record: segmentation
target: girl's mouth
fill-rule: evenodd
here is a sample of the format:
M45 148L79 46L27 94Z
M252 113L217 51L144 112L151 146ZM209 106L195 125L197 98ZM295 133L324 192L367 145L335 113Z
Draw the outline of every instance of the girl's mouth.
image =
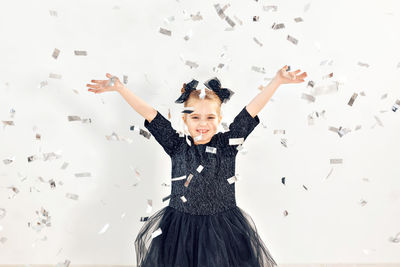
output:
M198 132L202 134L204 134L208 132L210 130L195 130Z

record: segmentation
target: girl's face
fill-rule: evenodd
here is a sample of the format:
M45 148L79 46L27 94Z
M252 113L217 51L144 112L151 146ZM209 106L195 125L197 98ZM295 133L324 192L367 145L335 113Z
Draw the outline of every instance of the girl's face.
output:
M217 132L217 128L222 118L217 112L218 103L208 100L198 100L193 102L191 106L195 109L192 113L188 114L184 114L182 117L195 144L204 144L209 142L213 136ZM201 135L202 131L202 139L195 141L196 137Z

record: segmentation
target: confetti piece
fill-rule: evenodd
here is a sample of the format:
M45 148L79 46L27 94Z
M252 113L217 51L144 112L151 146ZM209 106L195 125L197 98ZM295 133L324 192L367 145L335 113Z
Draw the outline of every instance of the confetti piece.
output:
M281 144L285 147L287 148L287 139L283 138L281 138Z
M322 79L326 79L331 78L333 77L333 73L330 73L322 77Z
M310 7L311 3L307 3L309 4L305 5L304 10L304 12L308 11Z
M183 202L187 202L187 198L186 200L185 196L181 196L180 198Z
M52 178L49 182L51 189L55 188L56 186L56 184L54 180Z
M239 175L235 175L229 178L227 178L228 183L231 184L232 184L240 180Z
M311 102L315 102L315 97L311 95L304 93L302 93L301 99L305 99L306 100L310 103Z
M153 200L149 199L147 201L147 208L146 213L151 213L153 208L152 201Z
M171 36L172 32L171 34L171 31L160 27L160 28L159 32L165 35L170 36Z
M185 182L184 186L187 187L188 187L189 184L193 176L193 174L190 174Z
M367 67L368 69L369 65L370 64L359 62L358 62L358 65L362 67Z
M267 6L263 6L263 10L269 12L277 12L278 8L276 5L269 5Z
M55 48L52 55L53 58L56 59L58 58L60 51L59 49Z
M394 102L396 103L392 106L392 111L394 112L398 111L396 110L399 109L400 105L400 99L398 99Z
M243 25L242 19L241 21L235 14L234 17L234 18L237 23L241 25Z
M182 180L186 179L186 175L183 176L172 178L171 177L171 181L175 181Z
M203 18L200 14L200 12L196 12L198 13L194 15L192 13L190 16L193 21L198 21L203 19Z
M0 208L0 219L3 219L4 218L6 214L6 210L4 208Z
M62 170L64 170L68 167L69 163L66 162L65 161L61 167Z
M49 212L42 207L41 207L40 211L35 211L35 212L38 216L37 220L36 220L35 224L30 224L32 223L28 222L28 227L31 227L38 232L40 232L44 226L49 227L51 226L51 221L50 223L51 217L50 215L49 217Z
M298 18L294 18L294 20L296 23L301 22L303 22L303 19L300 17L296 17Z
M55 266L58 267L69 267L69 266L71 262L70 260L65 260L64 263L59 263Z
M146 217L141 217L140 220L142 222L147 221L149 217L148 216Z
M199 65L195 62L187 60L185 61L185 65L189 66L191 68L197 68Z
M243 136L242 138L229 138L229 145L242 145L244 141L244 140Z
M4 244L7 240L7 238L5 237L0 237L0 243Z
M309 81L307 85L307 87L310 86L310 87L314 87L314 81Z
M74 54L77 56L87 56L87 51L74 50Z
M395 243L399 243L400 241L400 232L398 233L393 237L391 237L390 236L389 241Z
M61 76L63 75L59 74L50 73L49 76L49 78L57 79L61 79L63 77Z
M42 88L48 85L48 82L47 81L43 81L39 84L39 88Z
M283 23L277 24L274 23L272 26L272 29L276 30L285 28L284 24ZM296 42L295 44L297 44L297 39Z
M187 41L190 39L193 33L192 29L190 29L188 33L184 36L184 40Z
M259 21L259 16L253 16L253 21L255 22Z
M296 45L297 45L298 41L298 40L293 37L289 35L287 36L287 40Z
M57 14L57 11L53 10L49 10L50 15L55 17L59 16Z
M170 196L172 195L169 195L165 197L162 199L162 202L164 202L172 197Z
M91 177L91 173L89 172L86 172L82 173L75 173L75 177Z
M263 67L252 66L251 69L251 70L261 73L265 74L266 72L265 73L265 68Z
M365 206L367 203L367 201L363 199L361 199L359 203L361 206Z
M258 38L257 40L254 36L253 39L261 48L263 45L260 41L258 41Z
M98 232L98 234L102 234L106 232L109 227L109 223L108 223L104 225L102 229Z
M3 163L6 165L10 164L15 160L15 156L11 157L10 157L3 160Z
M76 194L68 193L67 192L65 196L67 196L65 197L73 200L78 200L79 198L80 197Z
M336 159L330 159L330 164L342 164L343 163L343 159L338 159L340 158Z
M58 159L61 157L61 151L59 151L55 152L43 153L43 160L45 161L49 160Z
M123 83L126 84L128 83L128 76L127 75L123 75Z
M216 154L217 148L208 146L206 146L206 151L204 152L209 153L211 153Z
M353 93L352 97L351 98L348 103L348 105L352 106L354 102L358 95L357 93Z
M282 177L281 180L282 184L286 185L285 184L285 177Z
M159 228L152 233L152 238L154 238L162 234L162 232L161 228Z
M200 164L196 170L200 173L202 172L200 171L202 171L204 167L201 165Z
M379 126L384 127L382 122L378 117L374 115L374 117L377 122Z
M72 116L68 116L68 121L81 121L81 118L78 116L70 115Z
M304 185L303 184L303 188L308 191L308 188Z
M135 132L144 137L148 139L150 139L151 135L151 133L147 131L140 128L139 126L133 125L134 126L130 126L130 130Z
M288 216L288 211L286 210L283 212L284 216Z
M285 134L285 130L274 130L274 132L272 133L277 134Z
M2 121L3 125L3 128L5 128L5 126L15 126L14 122L12 121Z

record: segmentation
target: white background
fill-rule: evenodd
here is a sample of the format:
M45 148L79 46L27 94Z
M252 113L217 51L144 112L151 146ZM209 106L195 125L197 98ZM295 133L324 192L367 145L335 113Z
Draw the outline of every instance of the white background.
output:
M243 179L236 184L237 204L251 215L263 240L278 263L400 262L400 244L388 241L400 231L400 172L398 156L400 149L400 110L393 112L391 107L400 96L399 40L400 6L399 1L271 1L237 0L219 3L221 7L230 4L224 13L237 23L233 28L218 16L213 1L22 1L2 1L0 12L0 120L14 122L15 126L5 126L0 129L0 208L7 210L4 218L0 219L0 237L7 241L0 243L0 263L57 263L68 259L74 264L136 264L133 242L141 226L140 217L147 216L147 199L153 199L153 213L166 205L161 200L171 189L160 184L170 182L170 159L153 137L149 140L128 129L132 124L144 128L144 119L115 92L96 95L87 91L86 85L92 79L106 79L105 72L128 78L127 87L167 117L170 108L173 127L182 130L179 112L181 105L175 104L183 83L195 78L201 83L216 75L224 86L236 93L223 109L223 122L230 123L236 114L258 94L258 86L267 83L284 64L308 73L305 83L280 86L271 100L259 114L261 122L246 141L247 154L238 153L236 169ZM36 231L27 223L36 224L41 206L49 212L51 226ZM27 157L51 152L62 153L59 159L27 161ZM338 91L316 94L315 89L339 83ZM68 122L69 114L91 119L93 123ZM315 118L313 126L308 124L307 115L324 110L326 115ZM352 130L342 137L327 129L332 126ZM132 141L110 141L105 138L113 132ZM301 97L303 93L315 95L316 101L311 103ZM278 5L277 12L263 11L266 5ZM285 23L285 29L273 30L272 23ZM196 69L185 65L185 60L195 61L199 65ZM91 172L91 177L76 178L74 173ZM352 107L347 104L354 92L359 94ZM88 56L75 56L73 50L86 50ZM329 164L332 158L343 158L343 164ZM289 34L298 40L297 46L285 39ZM67 198L66 193L79 194L78 201ZM171 30L171 37L159 32L160 27ZM51 56L55 47L61 51L57 60ZM197 21L190 20L198 11L204 19ZM62 79L49 78L50 73L62 74ZM51 188L48 182L40 182L54 179L57 188ZM252 70L252 66L264 68L265 74ZM287 134L273 134L275 129L284 129ZM287 138L288 148L281 145L281 138ZM102 234L98 234L107 223L110 227ZM2 161L13 157L13 162L7 165ZM186 41L183 37L191 31L193 35ZM295 17L302 17L304 22L295 23ZM306 86L311 79L315 84L314 88ZM70 163L65 170L60 169L64 162ZM264 46L259 46L252 38L257 38ZM360 66L357 62L368 63L369 67ZM281 177L286 177L286 186L281 183ZM18 188L19 193L12 192L11 186ZM259 21L253 22L252 16L259 16ZM214 69L221 63L226 65L221 69ZM36 133L41 134L41 140L35 140ZM332 72L333 78L322 78ZM51 17L50 10L59 14ZM44 80L49 84L40 88Z

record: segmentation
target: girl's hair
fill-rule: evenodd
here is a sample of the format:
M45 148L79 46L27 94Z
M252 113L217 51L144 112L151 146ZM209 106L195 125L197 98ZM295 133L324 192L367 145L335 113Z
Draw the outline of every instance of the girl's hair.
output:
M204 100L209 100L214 102L218 104L217 107L217 114L220 115L221 113L221 104L222 104L221 100L215 92L209 89L205 88L205 95ZM200 89L196 89L191 92L188 98L184 103L184 107L188 107L191 104L196 101L201 100L200 95L201 91ZM185 88L183 87L182 86L181 93L183 93L185 92Z

